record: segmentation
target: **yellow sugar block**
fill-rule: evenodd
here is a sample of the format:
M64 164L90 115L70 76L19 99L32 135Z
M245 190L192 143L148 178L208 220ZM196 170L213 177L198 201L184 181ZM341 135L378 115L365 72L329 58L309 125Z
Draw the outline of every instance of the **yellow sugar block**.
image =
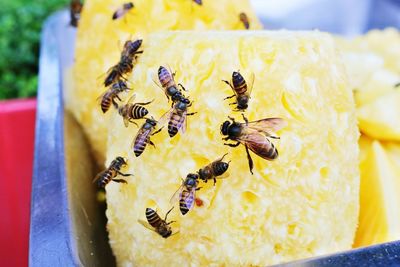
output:
M238 17L241 12L247 13L250 23L250 29L260 29L261 25L253 12L248 0L203 0L203 5L199 6L191 0L133 0L134 8L119 20L112 20L113 13L124 4L126 0L87 0L79 24L75 53L76 62L73 72L73 85L64 92L66 108L70 110L85 130L99 164L104 164L104 159L107 139L109 112L103 115L96 100L106 89L102 84L108 69L118 62L124 42L129 39L143 38L143 47L147 46L147 33L166 30L205 30L209 29L222 30L240 30L245 28Z
M242 32L171 32L148 35L143 45L144 52L129 79L134 91L121 96L126 101L134 92L137 102L154 101L146 107L156 120L171 108L162 90L154 83L159 65L168 66L176 73L175 80L186 87L184 94L194 101L188 112L199 112L195 115L188 117L186 133L170 138L165 128L151 139L157 148L148 145L140 157L136 158L130 146L139 128L132 124L126 128L120 115L114 110L110 111L106 166L117 156L127 157L128 166L121 171L135 175L127 178L128 184L111 183L106 186L108 227L110 242L119 266L262 266L351 249L358 221L359 202L358 133L353 95L333 39L328 34L317 32L264 31ZM231 88L220 80L230 80L232 73L238 69L248 82L251 76L255 77L249 107L245 113L250 121L271 117L282 117L288 125L278 132L280 140L271 139L279 151L279 157L274 161L267 161L253 154L254 175L250 174L244 147L230 148L223 144L220 126L230 115L243 122L240 112L232 112L233 107L224 98L232 94ZM201 189L196 194L205 204L201 207L196 207L183 217L176 202L170 203L170 199L188 173L194 172L228 152L226 159L231 162L225 179L218 180L215 188L212 183L200 183ZM163 217L173 204L175 208L170 214L168 220L177 220L171 227L180 233L165 239L138 223L138 219L145 220L145 208L154 208Z

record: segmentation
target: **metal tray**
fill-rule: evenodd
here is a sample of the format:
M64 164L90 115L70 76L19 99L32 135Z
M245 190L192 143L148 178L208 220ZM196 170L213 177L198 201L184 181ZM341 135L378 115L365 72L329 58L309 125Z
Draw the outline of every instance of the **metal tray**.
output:
M32 186L32 195L29 262L31 267L58 266L115 266L115 259L108 244L104 211L105 207L96 201L96 189L91 182L95 167L88 151L88 145L79 126L68 113L64 111L62 94L64 83L67 79L64 75L66 69L73 64L74 55L73 50L75 39L75 29L69 27L69 19L67 11L63 11L52 15L46 22L43 29L41 42L38 105L36 127L34 171ZM400 241L389 243L348 251L336 254L289 263L281 266L400 266Z

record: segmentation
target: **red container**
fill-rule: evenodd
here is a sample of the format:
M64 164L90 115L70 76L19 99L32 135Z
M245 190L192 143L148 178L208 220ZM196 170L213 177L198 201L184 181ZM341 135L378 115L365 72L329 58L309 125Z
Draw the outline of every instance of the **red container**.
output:
M35 117L36 111L36 99L23 99L19 100L0 101L0 266L28 266L28 251L31 183L34 148Z

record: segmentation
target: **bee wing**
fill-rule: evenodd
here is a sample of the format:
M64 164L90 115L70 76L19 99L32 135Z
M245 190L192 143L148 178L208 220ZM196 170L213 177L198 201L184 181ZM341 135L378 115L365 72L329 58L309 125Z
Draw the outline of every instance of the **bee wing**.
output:
M242 137L237 140L244 145L245 145L253 152L259 156L267 160L272 160L275 158L271 158L270 154L270 150L274 148L270 140L262 134L258 132L252 132L254 133L246 134Z
M287 123L281 118L265 118L267 119L263 119L255 121L249 122L246 126L246 123L243 123L244 127L248 129L254 130L260 132L268 133L269 132L274 132L278 131L287 125Z
M123 117L123 121L126 128L127 127L129 126L129 119L127 117Z
M139 219L138 218L138 222L148 229L154 231L155 231L154 227L153 227L146 221Z
M170 204L174 204L174 202L179 202L180 197L181 193L182 192L184 187L183 186L182 184L175 192L170 199Z
M133 139L131 144L131 148L134 149L135 143L135 142L140 135L146 136L150 134L151 130L149 129L143 129L143 124L142 126L138 131L136 135Z
M172 106L172 108L162 115L160 119L159 119L157 124L162 127L163 126L170 120L173 113L174 108Z
M183 113L181 118L182 122L182 125L180 129L181 133L184 134L186 130L187 126L187 111L183 111L185 112Z
M99 172L92 181L92 183L94 183L98 181L101 176L104 172L104 171L100 172Z
M196 188L192 188L189 192L189 193L184 199L185 204L188 209L191 210L193 208L195 201L195 196ZM180 197L182 197L182 193L181 191Z
M250 76L248 85L247 89L248 87L247 91L248 89L248 95L251 96L251 93L253 88L255 77L254 73L253 72Z
M136 95L137 94L134 94L128 99L127 104L129 103L133 103L134 99L135 101Z

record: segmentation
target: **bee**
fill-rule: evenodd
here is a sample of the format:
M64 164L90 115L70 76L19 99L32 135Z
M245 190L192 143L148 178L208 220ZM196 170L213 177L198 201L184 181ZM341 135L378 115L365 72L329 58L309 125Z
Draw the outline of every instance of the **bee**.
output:
M133 120L144 118L149 112L148 111L144 106L149 104L153 102L154 101L151 101L143 103L133 103L134 100L136 96L134 93L132 96L125 105L121 106L118 110L119 114L123 117L123 121L126 128L127 126L128 128L129 122L133 123L137 125Z
M216 177L220 176L226 172L229 167L229 162L227 163L222 161L227 154L226 153L223 157L213 162L202 168L198 171L199 177L199 179L204 181L205 183L209 180L213 180L214 182L214 187L216 183Z
M221 126L221 134L227 137L222 138L225 141L230 140L238 142L234 144L225 143L223 144L232 147L236 147L241 144L245 146L250 170L253 175L253 161L250 155L249 150L266 160L275 160L278 156L278 151L269 139L270 138L278 139L280 138L270 134L270 132L274 132L279 130L287 124L280 118L270 118L262 119L257 121L249 122L247 118L242 114L245 123L237 123L232 117L228 117L232 122L226 120Z
M179 189L175 192L170 201L172 202L176 200L177 199L179 199L179 203L181 214L184 215L191 209L192 209L195 202L195 192L201 189L201 187L197 187L199 182L199 176L200 175L191 173L187 175L186 179L182 181L182 184Z
M158 133L163 129L161 128L156 131L155 131L157 123L157 121L153 119L148 118L139 130L135 138L134 139L132 147L134 152L135 156L138 157L142 154L148 143L154 147L155 147L154 143L150 140L150 137Z
M192 0L193 2L201 6L202 4L202 0Z
M187 90L179 83L178 85L177 85L174 79L175 73L170 73L165 67L161 66L160 66L158 70L158 78L160 82L161 86L165 93L169 101L171 98L172 102L174 102L180 100L183 95L181 89L185 91ZM177 87L179 86L180 88Z
M70 25L74 27L76 27L78 26L78 22L80 18L80 16L83 6L82 2L79 0L71 0L70 3Z
M116 10L113 14L112 19L115 20L120 18L127 14L134 6L135 5L131 2L127 2L129 3L124 3L123 6Z
M239 14L239 18L240 20L243 24L245 28L245 29L249 29L250 27L250 23L247 15L245 14L247 13L242 12Z
M229 104L232 105L237 105L237 107L235 111L243 111L247 109L248 108L248 104L253 86L254 80L254 75L251 76L251 84L249 88L245 80L242 75L238 72L234 71L232 74L232 82L227 81L225 80L221 80L224 82L229 85L232 89L234 93L234 95L225 98L224 100L236 97L236 102L232 103Z
M143 51L138 51L142 43L142 39L137 39L139 40L133 41L129 40L125 42L123 50L121 54L120 60L117 64L112 67L107 71L107 75L105 79L104 84L106 87L115 82L116 80L125 79L123 75L128 73L132 71L133 67L133 61L137 58L137 54L143 53Z
M118 108L118 104L117 104L115 99L117 99L121 101L120 97L118 95L123 92L125 91L129 91L130 90L125 82L121 80L120 80L116 82L98 98L98 102L99 100L102 112L105 113L108 111L111 106L111 103L117 110Z
M171 109L165 114L163 116L160 120L163 123L166 118L168 121L168 131L169 135L171 138L175 136L178 132L180 129L183 133L186 131L187 117L195 114L198 112L187 113L187 109L192 106L192 102L187 98L183 96L181 96L179 100L175 100Z
M172 230L170 226L168 226L176 221L173 221L167 222L167 218L169 214L173 209L175 207L172 207L166 214L164 220L158 215L156 211L150 208L146 208L146 216L147 222L144 221L139 219L138 222L142 224L145 227L157 233L164 238L167 238L177 233L172 234Z
M134 176L131 174L125 174L120 172L121 168L127 165L127 163L125 159L121 157L116 157L111 163L107 169L103 171L98 174L97 175L93 181L94 182L98 181L97 182L98 186L101 188L105 188L105 187L108 183L112 181L120 183L124 183L127 184L127 181L123 179L115 179L118 175L127 176Z

